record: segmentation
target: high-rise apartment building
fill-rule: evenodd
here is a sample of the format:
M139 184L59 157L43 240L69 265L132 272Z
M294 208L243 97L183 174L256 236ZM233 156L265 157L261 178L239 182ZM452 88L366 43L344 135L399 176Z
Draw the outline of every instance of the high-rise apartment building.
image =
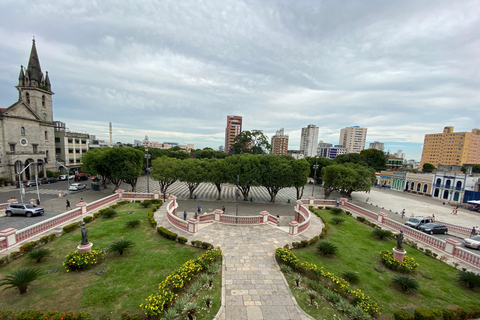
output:
M319 128L312 124L311 124L306 127L302 128L300 146L300 150L305 156L306 157L315 157L317 154L317 148L318 134Z
M374 141L374 142L369 144L369 149L374 149L382 151L384 151L384 143L378 142L379 141Z
M276 131L276 134L272 137L271 142L271 152L272 154L281 155L287 155L288 147L289 136L284 134L284 130L282 127L280 130Z
M242 131L242 117L240 116L227 116L227 124L225 132L225 152L229 153L230 147L234 144L234 140L237 135Z
M430 163L437 167L439 164L446 165L480 164L480 129L473 129L472 132L454 132L454 126L448 126L444 128L443 133L427 134L425 135L421 161L420 167L422 168L424 163Z
M367 128L361 128L358 126L354 126L350 127L347 127L340 130L340 134L339 145L342 145L347 151L347 153L360 153L364 149L366 140Z
M346 149L342 147L344 146L338 145L333 146L333 145L328 143L324 143L321 140L318 144L317 153L320 157L324 157L326 158L333 159L342 154L346 154Z

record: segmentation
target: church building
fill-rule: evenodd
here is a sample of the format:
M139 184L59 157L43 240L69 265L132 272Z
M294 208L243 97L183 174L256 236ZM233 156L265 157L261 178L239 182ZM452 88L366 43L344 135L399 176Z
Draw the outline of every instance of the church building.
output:
M34 179L36 175L41 176L46 176L46 171L57 171L55 155L55 127L53 119L52 97L54 93L52 92L48 72L43 75L34 40L33 41L27 68L21 67L17 85L18 95L18 100L10 106L5 108L0 108L0 176L13 181L18 181L20 172L20 181Z

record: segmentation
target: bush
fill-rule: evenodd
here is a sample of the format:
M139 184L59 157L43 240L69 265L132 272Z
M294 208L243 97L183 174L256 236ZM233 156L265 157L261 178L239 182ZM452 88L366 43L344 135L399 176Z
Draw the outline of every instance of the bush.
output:
M317 236L313 237L313 238L309 240L309 244L312 245L316 244L318 242L319 238L319 236Z
M41 248L32 251L28 253L28 257L29 259L38 263L44 258L51 255L51 250L43 248Z
M341 223L345 222L345 219L344 219L340 217L334 217L329 221L337 225Z
M30 252L34 249L37 244L37 241L33 241L28 243L27 243L23 245L19 248L20 252L25 253L23 254Z
M395 312L394 313L394 319L397 320L414 320L414 315L404 310L400 310Z
M338 247L332 243L330 242L324 241L320 241L317 245L316 247L318 251L319 251L321 255L326 256L336 255L336 254L338 251Z
M137 227L140 223L140 220L136 219L132 219L127 221L126 220L125 227L129 228L133 228Z
M184 244L188 242L188 239L184 237L178 237L177 239L179 243Z
M108 248L108 252L114 252L120 254L118 255L123 255L123 253L127 251L134 246L134 244L131 240L125 239L121 239L114 241Z
M42 244L45 244L52 241L56 238L56 234L49 234L51 235L44 236L40 238L38 242Z
M87 216L83 218L83 220L85 223L89 223L89 222L93 221L93 217L91 216Z
M415 262L413 258L406 256L405 256L403 261L401 263L394 258L392 252L388 251L384 251L382 252L381 253L381 259L384 265L388 268L392 270L397 271L404 273L408 273L412 272L418 267L418 263Z
M331 212L334 214L338 215L343 213L343 210L340 208L334 207L336 208L331 208L330 211Z
M94 213L93 215L93 219L97 219L101 214L100 210L99 212Z
M442 312L441 310L431 309L419 308L415 310L414 319L423 320L433 320L437 319L442 316Z
M309 242L308 240L301 240L301 246L304 247L308 247L306 246L310 243Z
M64 233L68 233L78 228L79 225L78 222L77 222L70 224L64 227L63 226L63 231Z
M101 213L102 217L105 218L112 218L116 216L117 214L116 210L112 208L108 208L104 210Z
M361 222L364 223L368 220L367 219L361 216L357 216L357 218L356 219Z
M0 286L7 286L4 290L10 288L15 288L19 289L21 295L27 292L28 285L39 277L41 273L40 269L36 268L29 268L27 269L22 269L14 271L13 273L0 280Z
M373 236L381 240L388 239L392 238L393 237L393 233L391 231L382 229L376 229L372 231L372 236Z
M419 284L417 280L408 276L400 275L393 277L392 280L393 285L405 293L412 293L419 289Z
M302 244L299 242L292 242L292 247L296 249L302 247Z
M63 264L67 270L67 272L72 271L76 271L89 269L90 267L94 266L102 260L104 259L105 255L104 251L96 250L92 250L92 252L88 252L86 253L80 254L78 250L74 251L75 252L68 253Z
M164 237L170 240L174 240L173 241L177 240L178 236L178 234L172 232L163 227L158 227L157 230L158 233Z
M460 283L470 289L474 289L478 287L480 287L480 275L470 271L461 271L457 274L457 278Z
M347 280L350 283L356 283L359 281L359 277L357 273L353 271L344 271L341 275L343 279Z
M344 212L349 216L352 216L352 213L349 211Z
M326 210L330 210L333 208L329 206L325 206L324 210L325 209Z
M150 206L152 204L150 200L144 200L144 201L140 203L140 205L141 207L146 208Z
M157 224L157 223L154 218L154 213L155 212L151 211L149 212L148 213L147 218L149 222L152 227L156 228Z

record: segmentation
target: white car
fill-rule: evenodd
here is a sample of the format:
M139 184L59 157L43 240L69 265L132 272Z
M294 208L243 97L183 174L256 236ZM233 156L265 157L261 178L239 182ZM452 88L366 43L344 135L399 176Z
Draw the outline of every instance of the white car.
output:
M480 235L478 235L471 238L468 238L464 239L464 245L471 248L475 249L480 250Z
M76 191L84 189L86 189L86 185L81 183L73 183L75 184L71 184L69 188L70 191Z

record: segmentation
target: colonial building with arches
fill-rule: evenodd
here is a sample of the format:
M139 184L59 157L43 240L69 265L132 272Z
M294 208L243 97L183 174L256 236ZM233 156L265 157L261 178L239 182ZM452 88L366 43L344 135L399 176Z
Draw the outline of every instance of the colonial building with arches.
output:
M428 196L431 196L433 176L433 174L427 174L413 173L409 172L407 175L407 180L405 186L405 191L416 194Z
M19 181L18 173L22 172L20 180L34 179L35 175L46 176L46 170L56 171L55 156L55 137L53 117L52 98L53 94L48 74L42 72L34 40L33 41L27 68L21 66L17 86L18 94L18 101L6 108L0 108L0 176L13 181Z

